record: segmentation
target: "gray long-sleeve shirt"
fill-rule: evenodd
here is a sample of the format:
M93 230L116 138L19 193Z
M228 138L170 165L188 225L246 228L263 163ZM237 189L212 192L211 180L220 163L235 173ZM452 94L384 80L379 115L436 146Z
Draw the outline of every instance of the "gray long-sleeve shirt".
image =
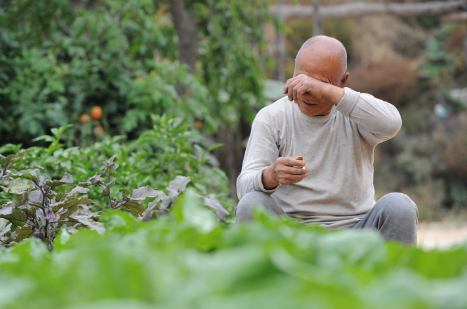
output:
M345 87L343 97L327 116L308 116L302 113L297 104L291 102L285 97L262 109L254 120L243 163L242 171L237 180L237 194L240 200L247 193L255 190L269 193L289 216L303 219L304 223L317 222L328 227L350 227L362 219L374 204L373 167L374 149L377 144L395 136L402 124L400 114L394 106L371 95L357 92ZM262 174L264 169L275 162L277 157L302 156L308 168L308 176L300 182L295 184L279 186L271 190L266 190L262 183Z

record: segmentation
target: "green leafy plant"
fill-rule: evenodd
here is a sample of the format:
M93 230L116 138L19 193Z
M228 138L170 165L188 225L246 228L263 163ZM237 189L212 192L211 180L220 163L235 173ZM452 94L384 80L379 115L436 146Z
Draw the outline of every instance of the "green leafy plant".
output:
M114 153L100 168L100 172L91 176L91 170L81 169L80 179L86 175L87 181L75 183L75 179L69 172L78 171L74 163L70 164L69 152L63 149L60 140L62 135L69 126L65 126L57 129L52 129L53 136L42 136L36 139L50 142L49 148L38 148L20 151L20 146L6 145L1 148L0 152L18 152L6 156L0 155L0 200L5 201L0 211L0 217L10 222L1 226L0 239L3 245L12 245L22 240L33 236L41 239L51 247L59 229L65 229L73 233L82 228L90 228L104 233L102 225L98 222L100 214L106 209L124 209L144 221L148 221L155 217L168 213L177 197L185 190L191 178L178 175L173 176L174 180L168 183L167 194L149 185L139 185L141 170L133 170L134 166L125 169L137 178L130 182L125 180L128 173L117 173L120 166ZM190 135L177 119L154 117L161 122L156 131L149 132L136 141L136 147L145 146L136 153L139 159L146 158L146 154L158 153L151 146L153 141L158 141L166 151L152 159L171 161L176 161L180 154L186 160L179 161L185 168L185 172L189 171L190 163L193 169L198 170L207 162L204 157L207 153L198 146L202 155L194 160L190 160L188 142ZM225 221L228 213L217 199L212 197L203 197L204 204L214 209L220 220ZM44 163L55 174L64 173L54 181L47 175L46 170L40 163ZM126 157L120 164L124 167L132 158ZM168 144L174 145L176 151L172 153ZM128 155L125 148L120 148L122 155ZM60 160L67 168L60 168ZM104 154L100 154L99 158L104 158L106 154L104 149ZM82 152L78 151L76 158L82 156ZM117 183L120 179L124 181L123 185ZM214 144L209 150L219 146ZM184 173L181 169L174 173ZM28 160L31 155L35 160ZM165 176L172 177L173 173ZM129 189L133 186L138 189ZM89 198L94 193L95 197ZM171 128L167 131L167 125Z

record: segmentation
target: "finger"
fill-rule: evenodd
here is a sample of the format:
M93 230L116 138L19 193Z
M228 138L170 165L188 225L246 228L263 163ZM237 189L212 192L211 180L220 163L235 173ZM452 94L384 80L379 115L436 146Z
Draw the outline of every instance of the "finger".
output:
M299 88L297 90L297 101L298 101L297 103L302 101L303 97L303 95L306 91L306 88L304 84L301 84Z
M295 81L297 78L298 77L294 77L289 79L288 79L285 84L283 88L283 94L287 94L288 92L288 87L289 87L291 82Z
M294 86L300 81L298 80L294 80L293 82L292 80L288 87L288 95L289 101L293 101L293 92Z
M281 163L287 166L292 166L290 167L297 166L304 166L307 164L302 160L298 160L293 157L285 157L282 161Z
M293 92L293 98L295 103L299 103L298 99L298 95L297 90L302 86L302 82L300 81L294 85Z
M289 83L293 80L292 79L288 79L285 84L283 88L283 94L289 93L288 92L288 87Z
M296 168L297 167L293 167L283 166L283 167L278 170L280 171L278 171L280 175L302 175L306 173L306 166L305 169L302 169L302 167Z
M300 175L296 176L290 175L286 175L288 176L280 177L279 180L281 184L281 185L285 185L297 183L301 182L303 179L307 177L307 175Z

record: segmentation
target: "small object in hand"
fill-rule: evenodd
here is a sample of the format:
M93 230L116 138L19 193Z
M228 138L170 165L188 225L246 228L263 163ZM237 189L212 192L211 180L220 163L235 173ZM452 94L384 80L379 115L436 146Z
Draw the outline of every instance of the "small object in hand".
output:
M305 166L294 166L294 168L302 169L303 172L305 172L306 168L305 170Z

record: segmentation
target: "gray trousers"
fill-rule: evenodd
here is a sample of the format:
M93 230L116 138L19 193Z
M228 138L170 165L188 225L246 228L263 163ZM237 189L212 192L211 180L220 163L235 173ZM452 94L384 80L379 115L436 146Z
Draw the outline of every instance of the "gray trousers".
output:
M359 229L370 228L379 231L383 237L388 240L396 240L405 244L416 244L417 240L417 233L418 211L416 204L406 195L401 193L389 193L381 198L366 215L363 219L354 225L351 229ZM255 206L261 206L274 215L279 216L286 216L284 211L270 195L257 191L246 194L240 201L236 209L236 222L251 221L252 217L252 211Z

